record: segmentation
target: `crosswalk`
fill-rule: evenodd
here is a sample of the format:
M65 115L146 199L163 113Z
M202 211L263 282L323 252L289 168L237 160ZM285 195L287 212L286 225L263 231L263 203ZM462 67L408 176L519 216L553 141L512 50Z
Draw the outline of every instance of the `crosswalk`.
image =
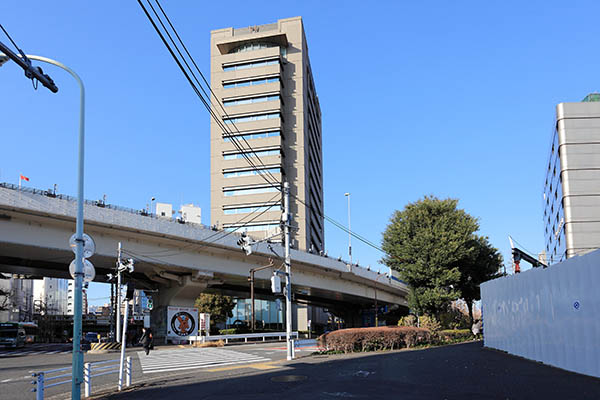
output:
M195 349L163 350L152 352L147 356L142 350L138 354L143 373L146 374L206 368L211 368L232 365L250 363L257 363L270 361L269 358L247 353L217 348L203 348Z
M20 350L8 351L0 351L0 357L10 357L30 355L56 354L71 354L73 350L66 350L68 351L60 350L36 350L18 349Z

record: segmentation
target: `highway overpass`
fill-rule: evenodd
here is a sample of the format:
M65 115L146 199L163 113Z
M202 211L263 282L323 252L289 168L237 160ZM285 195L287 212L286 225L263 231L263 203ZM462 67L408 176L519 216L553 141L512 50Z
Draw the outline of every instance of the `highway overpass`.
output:
M86 233L93 237L96 244L96 254L90 258L96 269L96 281L106 282L105 276L115 267L118 243L121 241L125 257L136 259L134 278L137 288L158 290L157 312L167 305L189 306L203 290L248 297L249 289L248 277L250 268L265 265L272 257L276 268L282 264L283 249L279 244L262 242L253 246L253 253L247 257L237 244L239 234L218 230L202 225L161 218L136 210L122 208L96 201L86 201L84 212ZM35 276L48 276L69 278L68 267L74 256L68 244L69 237L75 232L76 201L72 197L0 183L0 271ZM376 298L380 305L398 305L406 308L408 287L384 274L321 255L291 250L292 284L294 298L297 303L320 305L345 314L346 321L354 321L357 310L371 308ZM256 272L256 289L258 297L271 298L269 279L273 270Z

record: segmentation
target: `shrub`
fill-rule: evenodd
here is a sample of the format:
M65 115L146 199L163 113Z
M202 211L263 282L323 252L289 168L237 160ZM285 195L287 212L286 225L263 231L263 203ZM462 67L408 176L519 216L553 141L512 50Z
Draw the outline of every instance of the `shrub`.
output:
M430 343L432 338L431 332L426 329L411 327L379 327L375 328L355 328L339 330L322 335L317 339L320 346L330 351L355 352L385 350L391 350L403 348L409 348L416 345Z
M467 329L451 329L449 330L442 330L437 333L437 335L441 343L456 343L474 339L471 330Z
M417 319L415 315L410 314L410 315L405 316L400 318L398 322L398 326L402 326L415 327L417 326Z
M419 327L427 329L433 333L437 332L441 330L441 324L437 321L435 317L426 315L424 315L419 318Z
M237 328L231 328L229 329L225 329L219 330L219 335L230 335L239 333Z
M225 344L223 340L219 340L217 341L209 341L204 343L200 342L195 342L193 347L201 348L214 347L223 347Z

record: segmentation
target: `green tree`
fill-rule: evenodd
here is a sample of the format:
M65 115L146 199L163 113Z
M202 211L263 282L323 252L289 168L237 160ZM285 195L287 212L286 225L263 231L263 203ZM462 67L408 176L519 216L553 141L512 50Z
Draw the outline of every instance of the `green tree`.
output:
M477 220L461 209L457 208L458 200L452 199L441 200L433 196L427 196L422 199L408 205L401 211L395 211L383 235L383 250L387 253L382 261L388 266L398 271L402 279L410 286L409 301L410 307L419 314L436 315L448 306L449 302L460 297L458 286L461 277L460 266L463 261L473 257L474 250L473 234L479 227Z
M202 293L195 301L195 307L197 307L200 313L210 313L212 322L225 322L227 318L233 317L232 311L235 306L235 304L232 297L216 294Z
M473 302L481 298L480 288L480 284L487 281L504 275L500 271L503 262L503 258L499 251L490 244L487 237L481 236L475 236L472 241L475 250L470 257L459 264L461 276L457 286L468 307L470 324L471 326L474 322L473 315Z

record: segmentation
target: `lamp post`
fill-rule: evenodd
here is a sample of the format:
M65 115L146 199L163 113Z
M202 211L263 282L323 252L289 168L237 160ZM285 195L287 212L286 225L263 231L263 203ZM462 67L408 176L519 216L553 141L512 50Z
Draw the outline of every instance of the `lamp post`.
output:
M152 215L153 213L153 204L156 199L154 198L156 197L152 197L150 203L150 207L149 214Z
M350 264L352 264L352 260L351 239L351 233L350 204L350 193L348 192L344 194L346 195L348 202L347 200L348 207L347 205L348 213L348 232L349 238L348 247L348 251Z
M26 55L27 58L38 61L54 65L68 72L78 83L80 91L79 133L78 140L78 182L77 203L76 226L76 252L75 277L73 331L72 376L72 388L71 393L72 399L80 399L81 395L81 388L80 386L83 381L83 354L81 349L82 319L82 294L83 278L84 274L83 269L83 227L84 223L83 212L84 176L85 112L85 92L83 83L79 76L72 70L60 62L45 57L32 55ZM0 60L6 56L0 55Z

